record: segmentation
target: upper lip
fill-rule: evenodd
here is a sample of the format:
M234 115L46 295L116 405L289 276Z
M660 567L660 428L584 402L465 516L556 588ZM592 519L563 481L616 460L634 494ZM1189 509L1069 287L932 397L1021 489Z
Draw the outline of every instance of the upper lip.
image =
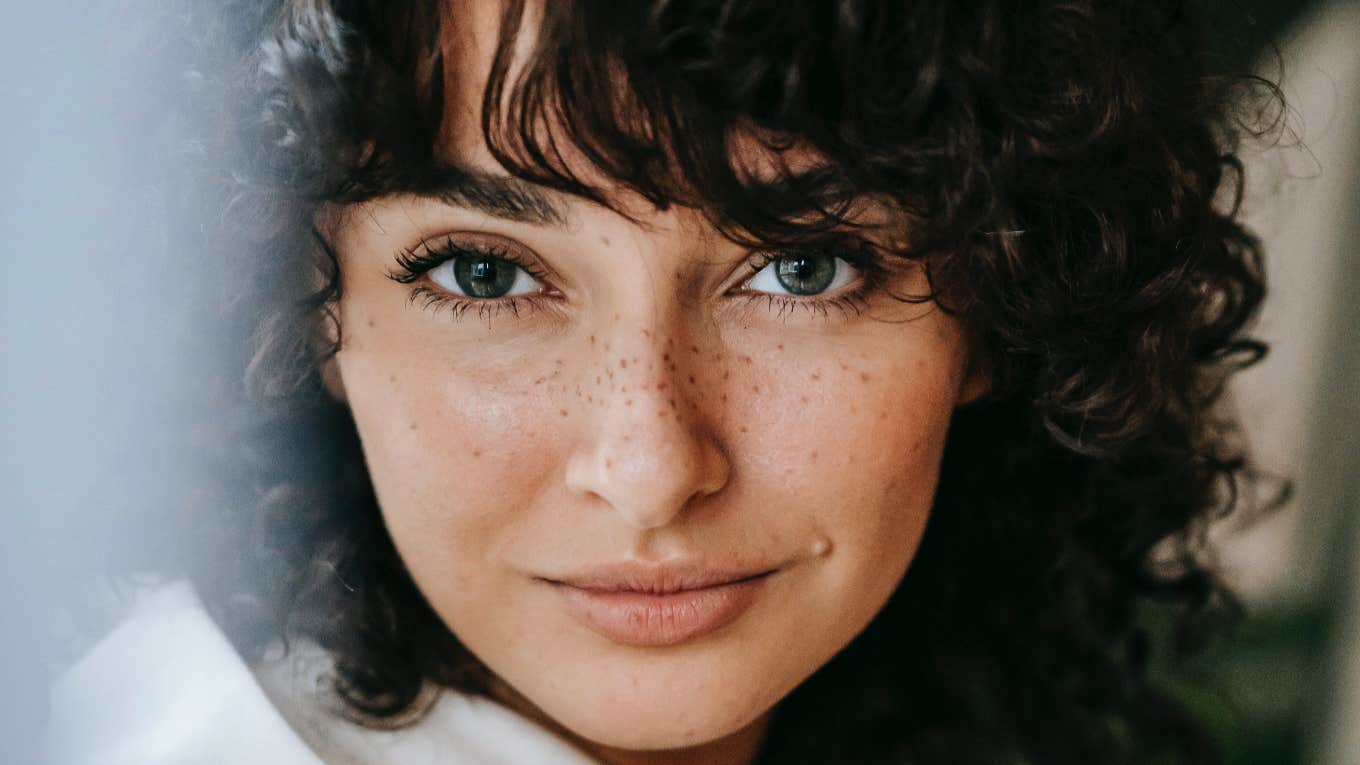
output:
M655 563L639 561L628 561L595 566L559 576L539 577L547 581L586 590L609 592L627 591L661 595L725 585L759 577L774 572L778 567L766 565L715 567L698 562L681 560Z

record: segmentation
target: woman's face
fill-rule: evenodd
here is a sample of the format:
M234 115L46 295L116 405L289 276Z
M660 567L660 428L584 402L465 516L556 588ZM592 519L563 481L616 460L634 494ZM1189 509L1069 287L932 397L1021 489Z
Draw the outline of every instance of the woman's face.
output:
M450 113L443 149L446 159L483 174L440 197L395 196L328 212L326 228L341 261L343 347L336 356L332 386L352 408L385 522L416 584L448 627L525 702L585 742L629 750L687 748L758 729L772 706L862 631L894 590L912 558L927 520L951 412L977 386L965 378L966 348L959 324L932 305L903 303L887 295L927 291L920 269L905 268L865 290L866 271L830 251L775 258L728 242L692 209L657 210L619 192L634 220L580 199L509 180L484 147L475 118L495 26L471 11L450 37ZM886 227L875 236L886 242L903 233ZM866 205L865 220L888 217Z

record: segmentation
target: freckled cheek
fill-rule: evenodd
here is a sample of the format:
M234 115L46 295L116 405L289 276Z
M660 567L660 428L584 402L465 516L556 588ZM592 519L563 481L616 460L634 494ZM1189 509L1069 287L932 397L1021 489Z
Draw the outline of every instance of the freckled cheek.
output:
M804 373L800 383L789 384L790 376L774 377L785 381L739 411L751 413L743 426L751 430L751 451L761 455L766 475L776 477L797 496L808 498L808 510L825 516L818 521L836 522L834 534L868 540L885 533L896 538L915 531L929 508L953 403L948 375L905 374L836 365Z
M557 416L557 397L540 393L531 376L522 384L504 381L494 385L445 369L435 372L409 368L375 390L350 391L350 402L365 443L366 457L388 528L401 547L419 546L422 560L453 566L458 555L466 563L466 548L489 552L531 510L542 484L558 466L564 418Z

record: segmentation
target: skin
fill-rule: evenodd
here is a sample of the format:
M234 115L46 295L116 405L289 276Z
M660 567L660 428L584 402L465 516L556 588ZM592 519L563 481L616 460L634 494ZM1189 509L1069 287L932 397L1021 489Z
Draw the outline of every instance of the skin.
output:
M417 586L461 642L505 681L500 700L557 731L604 763L751 762L775 704L867 627L908 569L929 515L948 425L954 408L980 394L960 326L932 305L903 304L879 290L865 295L856 310L773 303L750 288L756 254L723 238L696 211L677 207L661 212L615 188L611 197L637 221L580 199L548 193L564 220L550 225L509 220L459 205L404 194L324 211L323 228L340 258L343 296L337 308L344 343L327 371L331 390L351 407L386 524ZM591 631L567 614L558 592L538 579L605 562L698 558L715 565L778 567L749 611L723 629L678 645L649 649L618 644ZM449 240L511 251L544 273L537 307L470 306L457 317L450 305L410 299L412 288L442 289L427 277L408 285L390 279L399 252ZM488 174L505 175L481 141L476 118L494 35L495 16L479 2L462 9L449 41L450 110L442 149L446 160ZM897 293L926 290L920 269L904 267L890 277ZM739 161L772 168L774 159L747 148ZM866 205L865 218L891 218Z

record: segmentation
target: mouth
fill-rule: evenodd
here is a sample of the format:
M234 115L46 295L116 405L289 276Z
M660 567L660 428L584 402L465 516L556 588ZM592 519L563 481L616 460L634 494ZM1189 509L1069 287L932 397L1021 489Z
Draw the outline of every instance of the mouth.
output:
M558 592L568 613L585 627L612 642L635 647L664 647L689 642L714 632L736 621L755 604L765 584L778 570L767 568L722 571L688 566L643 566L636 563L596 569L560 579L540 578Z

